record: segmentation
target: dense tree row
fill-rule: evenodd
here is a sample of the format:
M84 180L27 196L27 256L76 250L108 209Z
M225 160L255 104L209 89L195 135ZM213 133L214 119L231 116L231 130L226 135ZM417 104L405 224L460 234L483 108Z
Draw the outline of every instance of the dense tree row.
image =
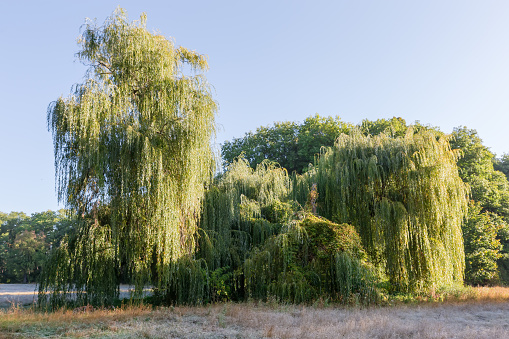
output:
M463 224L463 235L465 244L466 282L474 285L496 283L500 281L506 283L509 278L509 233L507 225L509 198L509 192L506 177L495 168L502 170L508 166L508 156L497 159L483 144L475 130L460 127L455 129L449 141L453 149L462 150L458 162L460 176L471 188L471 200L468 216ZM71 229L71 221L63 215L63 211L55 212L48 211L28 216L22 213L2 214L1 225L0 282L31 282L36 281L42 265L50 250L58 245L63 236ZM394 118L389 120L381 119L377 121L364 120L358 128L365 134L384 132L393 136L401 136L409 128L402 118ZM305 124L310 125L313 121L318 132L322 124L328 125L320 136L327 135L327 130L338 130L348 125L337 119L325 119L315 116L307 119ZM315 159L321 148L315 147L316 154L308 154L308 160ZM279 124L274 125L272 133L277 133ZM338 125L331 129L330 125L334 121ZM313 133L307 136L312 139ZM298 126L297 122L290 125Z
M63 209L57 212L49 211L39 213L35 213L29 216L21 212L12 212L8 214L0 213L0 283L22 283L35 282L40 274L41 269L51 250L59 246L60 242L72 230L72 222L67 217Z
M509 283L509 228L507 224L509 220L509 183L507 179L509 172L509 154L497 159L482 142L475 130L464 127L459 127L454 129L449 138L450 148L460 151L457 163L461 179L469 185L471 202L468 215L462 227L465 239L466 263L465 280L471 284L491 284L500 282ZM313 120L316 126L314 133L317 137L315 147L300 160L308 163L304 168L316 162L322 146L330 148L341 133L350 134L354 131L373 136L381 134L394 138L403 138L410 127L403 118L381 119L374 121L364 120L357 126L341 122L338 117L327 119L328 125L324 124L324 119L316 117L306 119L303 125L291 124L296 127L306 125L308 120ZM259 160L267 159L278 161L277 148L271 149L272 143L264 142L264 135L278 135L280 127L291 123L285 122L258 129L256 133L248 133L242 138L234 139L236 154L248 154L248 147L258 148L258 142L267 149ZM438 136L446 135L437 128L416 123L412 127L413 133L423 130L430 130ZM223 146L225 161L232 161L236 155L231 153L232 143L226 142ZM328 142L323 144L323 135L329 135ZM280 163L284 168L287 163L284 158ZM250 161L251 166L256 166L257 161ZM307 136L312 140L313 134Z

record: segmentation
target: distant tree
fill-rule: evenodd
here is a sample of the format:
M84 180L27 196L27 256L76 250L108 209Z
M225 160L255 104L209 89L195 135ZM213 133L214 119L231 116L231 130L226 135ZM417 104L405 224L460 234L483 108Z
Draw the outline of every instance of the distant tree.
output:
M501 172L505 174L508 179L509 179L509 154L504 154L499 158L494 158L493 161L494 169Z
M10 251L9 259L7 269L14 273L18 281L22 281L24 283L33 282L36 275L40 270L46 258L47 252L47 245L45 241L45 235L42 233L37 233L34 231L25 230L17 234Z
M37 280L41 269L51 250L58 247L62 239L73 230L73 221L68 218L64 209L57 212L49 211L33 214L29 217L25 213L19 212L11 212L10 214L0 213L0 282L20 283L33 282Z
M378 119L373 121L366 119L361 122L357 127L365 135L370 135L374 136L382 133L390 137L396 138L405 136L409 128L411 127L414 134L419 132L423 130L431 131L436 133L437 137L445 135L438 129L440 128L428 125L423 125L417 121L410 125L408 125L404 119L400 117L394 117L390 119Z
M472 212L465 226L473 231L486 233L485 239L490 239L493 232L497 233L497 239L502 243L503 248L499 253L492 249L487 248L483 242L478 238L471 236L465 236L465 248L474 256L473 263L468 269L467 281L474 283L488 283L496 278L490 276L493 270L492 263L494 256L500 256L497 262L499 276L504 283L509 283L509 224L509 183L506 176L501 172L494 169L494 156L487 147L482 144L482 140L475 129L469 129L463 126L454 129L450 140L451 148L459 150L462 154L458 162L459 173L461 177L471 188L471 197L482 210L478 212ZM492 253L492 255L484 254L479 258L476 253ZM486 267L482 266L485 261Z
M313 164L316 156L319 154L322 147L328 147L332 146L338 137L342 134L348 134L354 127L352 124L344 122L337 116L333 117L321 117L317 114L304 120L303 124L299 126L297 143L298 155L299 160L296 167L301 169L300 171L307 169L309 164Z
M494 156L487 147L482 144L482 140L478 135L476 130L465 127L458 127L453 130L451 141L450 139L451 148L460 150L462 154L458 161L458 165L460 177L471 186L471 195L473 200L480 203L483 210L498 214L503 217L508 221L509 215L509 182L503 173L495 170L493 163Z
M290 173L294 171L301 173L307 170L309 164L313 164L316 156L320 153L321 146L332 146L335 140L340 134L349 132L354 126L341 121L339 117L322 117L317 114L314 116L306 118L301 125L294 122L277 122L273 126L259 127L254 133L250 132L241 138L236 138L231 141L226 141L221 148L223 161L226 166L242 153L250 165L253 169L265 159L276 162Z
M485 285L494 284L499 282L499 272L497 262L502 256L502 246L500 240L497 238L498 232L504 228L504 223L498 215L488 212L481 212L481 207L479 203L471 201L469 205L469 211L466 220L462 226L465 248L465 282L472 285Z
M375 121L371 121L367 119L362 121L359 127L363 134L368 135L377 135L383 133L389 136L394 137L403 137L406 133L408 126L403 118L399 117L394 117L390 119L379 119Z
M68 212L63 209L56 211L52 211L50 210L32 214L28 221L30 225L30 229L44 236L45 242L50 250L59 247L60 243L65 236L70 234L74 228L75 224L75 221L68 217Z
M230 163L237 157L242 154L253 168L266 159L277 162L283 167L290 171L296 169L297 153L298 125L293 122L278 122L271 126L264 126L257 128L255 133L249 132L242 138L236 138L231 141L227 141L221 146L222 156L226 166Z
M226 141L221 148L224 168L242 153L253 169L265 159L279 163L283 167L287 169L290 174L294 171L300 174L306 171L310 165L314 163L322 147L330 147L341 134L349 134L353 128L359 129L364 135L378 135L383 133L391 137L403 137L410 127L402 117L394 117L390 119L380 119L373 121L365 119L357 126L341 121L339 117L323 117L317 115L306 118L302 124L294 122L278 122L271 126L258 127L255 132L250 132L241 138L236 138L231 141ZM424 129L436 131L438 135L444 135L436 128L422 125L418 122L411 126L414 133Z
M1 220L0 229L0 282L20 282L19 277L13 269L16 268L13 264L12 259L14 243L18 234L26 230L25 222L29 218L24 212L12 212L8 214L2 213L0 216Z

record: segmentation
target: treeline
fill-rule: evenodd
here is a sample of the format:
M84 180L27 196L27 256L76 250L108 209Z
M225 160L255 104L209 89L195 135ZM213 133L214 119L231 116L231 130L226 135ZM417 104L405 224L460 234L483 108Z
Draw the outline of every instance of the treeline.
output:
M51 250L59 246L63 238L69 233L74 225L66 215L64 209L56 212L50 211L35 213L29 216L22 212L12 212L8 214L0 212L0 283L27 283L36 282L40 273L41 269Z
M153 262L137 273L128 271L129 262L114 259L115 238L111 224L112 216L108 205L97 205L78 227L79 231L51 255L40 291L57 290L49 299L42 298L45 308L73 304L112 304L118 297L118 284L123 281L135 284L140 295L143 287L151 283L155 288L151 302L167 304L192 304L223 300L265 299L273 297L280 301L305 302L323 298L345 303L377 303L384 293L419 292L446 286L499 284L505 282L507 253L507 178L493 166L504 166L505 160L496 160L473 130L462 127L447 135L434 128L417 124L410 127L402 118L362 122L359 126L344 124L339 119L314 116L305 121L315 129L307 133L309 153L299 161L309 163L292 174L281 164L266 156L260 162L247 160L249 148L232 151L239 155L229 160L225 151L225 169L207 185L201 205L194 251L159 268ZM238 139L237 143L257 149L253 142ZM265 128L276 135L279 124ZM327 136L333 145L318 145ZM156 253L156 242L145 253ZM75 282L82 286L76 297ZM259 142L264 145L271 144L260 137ZM257 135L251 132L246 139Z
M454 128L449 141L451 149L461 151L457 162L460 178L470 186L470 199L467 216L462 224L465 253L465 282L472 285L509 284L509 184L507 178L509 171L509 155L498 158L485 146L475 130L464 127ZM323 147L331 147L341 134L348 134L355 130L359 130L365 135L376 135L384 133L393 137L403 137L410 127L402 118L382 119L375 121L364 120L359 126L343 122L337 117L321 117L316 115L306 119L303 123L291 122L276 123L272 126L258 128L255 132L247 133L244 137L225 142L222 146L223 163L225 167L234 162L240 154L254 170L263 161L271 160L278 163L282 168L301 174L312 169ZM37 281L42 266L52 249L58 247L61 241L73 228L73 221L67 217L64 209L57 212L49 211L27 215L22 212L0 213L0 283L24 283ZM413 130L431 130L438 135L444 135L436 128L418 124L412 126ZM203 222L208 222L210 211L205 214ZM323 207L317 205L318 213Z
M445 287L462 287L465 279L470 284L494 284L507 278L508 181L504 173L495 170L494 158L473 130L461 127L448 136L435 128L417 123L410 126L401 118L364 121L357 127L335 118L310 117L301 124L289 122L262 128L223 145L224 170L215 177L215 163L210 142L215 126L216 103L203 73L208 69L206 58L147 31L144 16L131 24L120 8L101 26L88 23L80 39L79 59L90 68L85 82L76 86L68 98L59 98L48 107L48 127L53 135L58 195L76 221L73 231L50 254L39 276L39 306L51 309L81 305L111 305L119 302L119 285L123 282L135 284L134 298L142 298L145 285L153 288L152 304L198 304L222 300L266 300L274 298L282 302L312 302L319 299L342 303L376 303L387 293L425 293ZM496 162L497 169L507 168L504 158Z
M508 180L509 170L509 155L505 154L498 158L484 145L476 130L465 127L457 127L452 132L449 139L451 149L459 152L457 164L460 177L470 188L469 213L462 226L465 248L465 280L469 285L509 283L509 184ZM365 120L356 126L350 123L341 121L339 117L322 117L316 115L305 119L303 123L291 122L278 122L271 126L260 127L254 132L247 133L244 137L225 142L222 146L223 165L225 169L241 153L253 169L264 159L277 162L291 173L295 170L299 175L309 170L326 147L331 147L341 134L349 134L354 131L373 136L383 133L393 138L403 138L409 129L409 125L403 118L381 119L375 121ZM438 136L446 135L439 128L416 123L411 127L414 133L423 130L430 130Z

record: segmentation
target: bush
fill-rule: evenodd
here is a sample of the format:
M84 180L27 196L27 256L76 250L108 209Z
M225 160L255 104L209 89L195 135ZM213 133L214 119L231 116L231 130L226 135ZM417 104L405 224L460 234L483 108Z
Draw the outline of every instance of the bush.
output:
M311 215L307 215L305 219L289 227L287 231L268 239L261 248L255 248L243 266L247 297L264 300L274 297L279 301L295 303L310 302L319 298L324 298L343 303L354 303L369 304L378 302L378 293L375 286L377 280L366 260L366 254L362 247L359 235L351 225L345 224L339 225L322 218Z

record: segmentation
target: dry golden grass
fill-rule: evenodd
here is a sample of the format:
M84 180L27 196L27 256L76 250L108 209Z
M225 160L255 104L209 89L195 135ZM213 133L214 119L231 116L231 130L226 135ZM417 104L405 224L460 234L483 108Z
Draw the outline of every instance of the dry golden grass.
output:
M478 287L474 288L475 294L475 301L501 302L505 302L509 301L509 287Z
M63 310L51 313L41 313L28 309L13 308L0 311L0 338L201 338L509 338L509 288L471 288L453 291L436 292L431 297L421 301L414 299L410 302L398 301L389 306L364 308L317 305L313 306L281 305L274 303L217 304L200 307L174 307L154 309L148 306L124 307L113 310L95 309ZM445 300L442 302L433 302L429 300Z

